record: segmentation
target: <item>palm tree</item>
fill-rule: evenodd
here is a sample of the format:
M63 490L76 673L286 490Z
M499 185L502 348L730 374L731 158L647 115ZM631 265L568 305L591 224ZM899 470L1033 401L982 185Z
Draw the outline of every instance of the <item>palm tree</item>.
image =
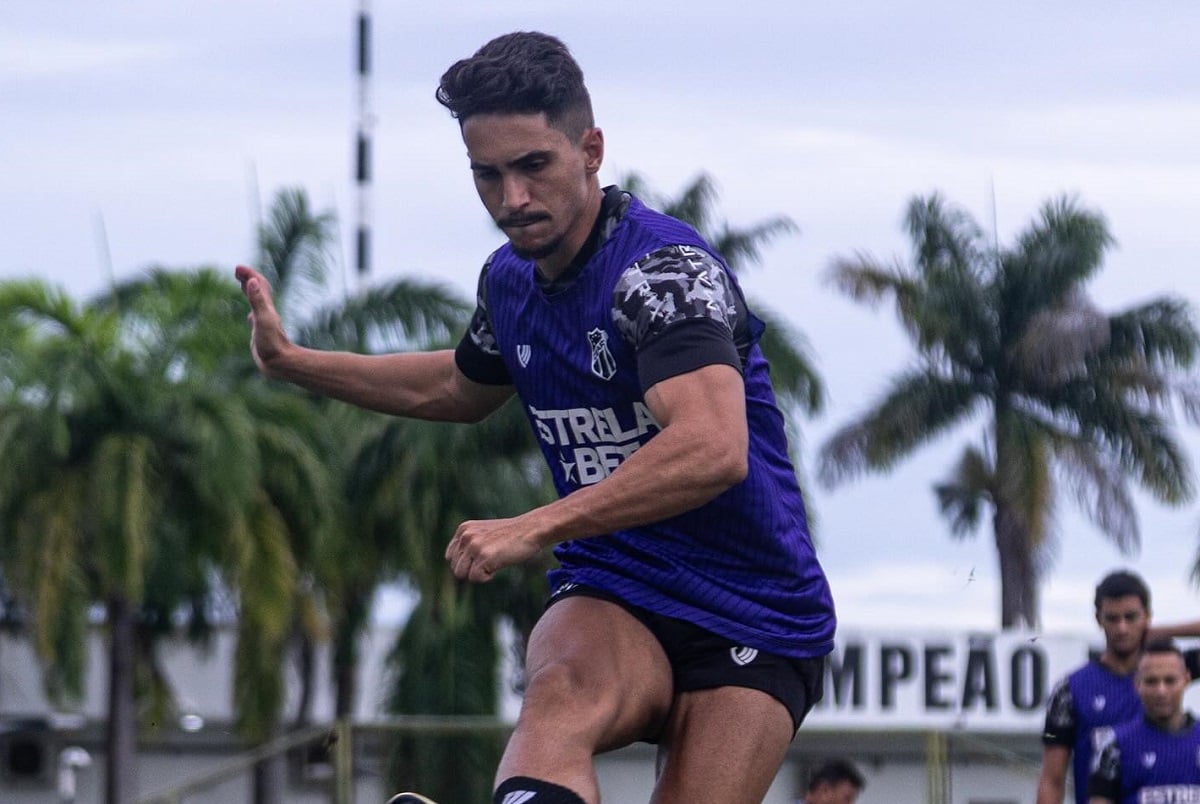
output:
M94 602L102 605L109 634L109 700L106 801L134 800L138 678L162 682L153 659L153 636L163 633L180 610L202 617L216 568L238 568L238 560L253 550L254 580L240 586L259 595L260 613L273 606L261 582L290 572L287 553L256 548L272 536L265 528L249 528L248 514L274 509L259 475L262 436L248 405L195 368L215 366L222 322L237 301L237 286L211 272L199 272L183 294L184 281L158 272L147 283L175 293L135 293L131 285L82 307L40 282L14 282L0 288L0 329L19 334L20 349L7 352L5 369L10 385L0 411L0 441L7 459L0 473L0 532L5 533L4 564L15 591L29 604L35 645L46 666L47 689L57 701L78 696L81 687L87 611ZM167 696L160 687L148 699L160 703L145 710L150 721L162 716ZM167 314L190 298L191 318ZM213 322L204 316L214 308L219 314ZM180 346L195 338L191 353Z
M1066 198L1050 202L1010 249L991 247L971 217L935 196L911 201L905 220L913 245L912 264L882 262L863 254L834 260L829 277L836 288L855 300L873 305L888 297L918 352L917 363L893 377L879 400L831 436L821 449L819 473L829 487L865 471L887 471L912 452L958 425L986 415L988 429L980 440L968 446L949 480L934 488L955 537L971 534L989 509L999 564L1002 628L1038 625L1038 586L1046 573L1053 540L1053 505L1063 485L1101 533L1125 553L1140 546L1138 524L1129 486L1131 478L1164 504L1181 504L1193 495L1190 467L1169 423L1174 402L1194 421L1200 398L1182 373L1192 365L1200 339L1188 306L1180 299L1163 296L1109 315L1098 310L1083 291L1113 241L1103 217Z
M364 352L420 348L447 339L464 325L470 312L466 302L441 285L405 279L365 288L353 297L331 292L333 260L331 251L336 221L330 213L312 211L304 191L289 188L278 191L267 219L258 229L258 266L272 284L277 304L294 341L310 347ZM396 527L384 527L382 534L362 528L359 523L366 514L353 505L344 508L340 519L313 559L313 587L326 594L333 651L336 716L350 716L356 695L357 642L368 624L371 605L377 586L411 572L403 560L396 560ZM356 486L365 479L353 473L354 456L387 427L391 419L319 397L308 398L326 424L332 446L324 459L338 477L346 499L354 498ZM309 654L310 639L303 634L297 635L301 656ZM296 718L301 722L306 715L302 710Z
M326 458L342 479L343 517L321 549L314 577L328 604L333 650L336 716L350 716L356 695L357 642L368 623L372 599L380 584L402 579L420 599L393 655L398 666L392 700L405 713L495 715L495 680L496 620L506 611L520 632L528 632L544 595L543 566L518 567L483 590L466 591L454 584L442 557L445 542L462 519L513 514L550 499L552 492L521 409L510 404L476 427L403 420L362 411L337 402L313 398L337 446ZM467 302L442 286L409 279L396 280L318 305L314 300L329 297L330 263L326 242L332 231L332 218L312 212L301 192L287 189L278 195L268 220L260 229L260 267L271 282L294 340L310 347L364 352L448 348L466 326L471 309ZM459 738L451 745L424 742L418 749L422 774L457 757L477 754L483 775L458 775L472 790L489 788L496 741ZM453 634L452 642L481 646L475 657L461 651L418 672L417 656L434 656ZM403 741L399 753L404 756L414 745Z

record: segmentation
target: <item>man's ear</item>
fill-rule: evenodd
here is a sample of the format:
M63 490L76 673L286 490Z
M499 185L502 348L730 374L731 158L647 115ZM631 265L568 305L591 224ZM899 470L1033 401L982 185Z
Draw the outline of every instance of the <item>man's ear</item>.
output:
M604 140L602 130L596 126L586 130L581 138L580 146L585 156L585 168L588 175L593 175L599 172L604 157Z

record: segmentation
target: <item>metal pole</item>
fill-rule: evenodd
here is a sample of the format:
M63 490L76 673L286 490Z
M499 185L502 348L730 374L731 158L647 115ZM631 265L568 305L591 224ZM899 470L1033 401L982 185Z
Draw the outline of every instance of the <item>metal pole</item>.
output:
M355 263L357 276L360 286L368 280L371 269L371 233L370 196L372 144L371 136L374 120L370 105L371 39L371 24L369 0L360 0L360 9L357 20L358 126L355 145L355 166L357 223L355 249Z
M353 785L354 779L352 733L352 727L349 719L345 718L338 721L335 728L336 740L334 747L335 769L335 804L353 804Z

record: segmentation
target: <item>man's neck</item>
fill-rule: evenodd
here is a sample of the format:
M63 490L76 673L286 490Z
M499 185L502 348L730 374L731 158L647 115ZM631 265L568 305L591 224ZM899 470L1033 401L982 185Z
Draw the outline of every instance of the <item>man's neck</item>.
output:
M1184 729L1189 724L1189 718L1186 711L1180 710L1168 717L1162 718L1156 718L1146 715L1146 721L1156 728L1169 733L1175 733Z
M601 211L604 194L598 182L594 182L580 220L586 221L586 226L580 226L579 230L564 240L561 248L555 254L535 262L536 269L543 279L552 282L559 278L571 267L579 253L587 243L596 226Z
M1116 675L1125 676L1133 674L1136 670L1139 657L1137 653L1127 656L1119 656L1106 650L1100 657L1099 662L1110 671Z

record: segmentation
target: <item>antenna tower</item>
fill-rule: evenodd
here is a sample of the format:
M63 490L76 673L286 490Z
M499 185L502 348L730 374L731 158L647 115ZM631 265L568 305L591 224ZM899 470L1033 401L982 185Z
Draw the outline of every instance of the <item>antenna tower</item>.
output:
M360 286L368 281L371 269L371 216L370 211L371 159L372 142L371 136L374 120L370 104L370 84L371 62L370 42L371 24L369 0L360 0L357 21L357 65L358 115L355 154L355 165L357 226L355 249L355 268Z

